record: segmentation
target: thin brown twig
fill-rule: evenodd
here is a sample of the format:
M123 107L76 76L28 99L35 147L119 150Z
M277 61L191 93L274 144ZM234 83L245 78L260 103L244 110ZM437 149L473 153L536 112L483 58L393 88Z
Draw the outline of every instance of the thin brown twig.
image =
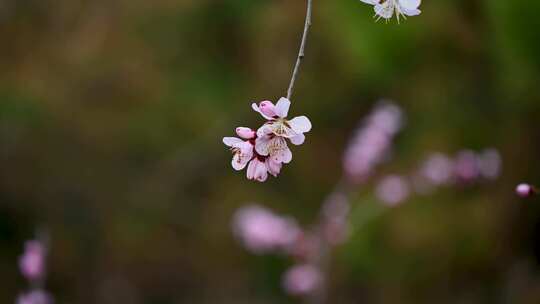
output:
M301 42L299 52L289 85L287 92L287 99L291 100L290 99L292 95L295 83L299 70L302 61L305 55L304 51L310 26L311 26L312 6L312 0L307 0L307 8L304 28Z

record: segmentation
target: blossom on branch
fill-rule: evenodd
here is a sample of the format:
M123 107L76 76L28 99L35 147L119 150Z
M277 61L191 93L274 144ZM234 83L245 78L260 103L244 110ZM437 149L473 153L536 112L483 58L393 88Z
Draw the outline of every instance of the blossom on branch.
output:
M375 16L376 16L378 21L380 18L387 20L387 21L393 17L394 12L399 23L401 16L406 20L406 16L415 16L420 14L422 12L417 8L421 5L421 0L359 0L368 4L374 5Z
M305 116L296 117L290 120L286 119L290 105L290 101L285 98L281 98L275 106L271 101L263 101L258 104L253 103L252 108L267 120L257 131L244 127L240 127L236 129L236 133L241 138L233 137L223 137L223 143L229 147L233 154L232 167L236 170L243 170L247 165L247 179L264 182L267 178L269 174L275 177L279 174L284 164L290 163L292 159L292 153L287 144L287 138L293 145L301 145L305 140L305 133L310 131L312 126L310 120Z

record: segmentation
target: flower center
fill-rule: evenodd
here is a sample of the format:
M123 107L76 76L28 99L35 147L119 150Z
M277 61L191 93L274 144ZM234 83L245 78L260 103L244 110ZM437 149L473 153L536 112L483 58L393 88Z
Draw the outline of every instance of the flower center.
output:
M274 124L273 133L279 136L283 136L289 133L290 133L291 128L287 120L283 118L280 118L275 120Z

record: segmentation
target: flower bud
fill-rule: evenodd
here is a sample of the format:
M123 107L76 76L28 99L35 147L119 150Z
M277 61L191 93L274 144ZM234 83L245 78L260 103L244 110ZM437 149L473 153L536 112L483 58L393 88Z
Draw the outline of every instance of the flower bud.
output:
M251 139L255 137L256 133L255 131L249 128L245 127L239 127L237 128L236 129L236 134L240 137L244 139Z
M533 186L529 185L531 184L521 183L516 188L516 194L521 197L524 198L529 197L536 193L536 191Z
M260 102L259 106L260 112L269 117L273 117L276 116L275 108L274 104L270 101L264 101Z

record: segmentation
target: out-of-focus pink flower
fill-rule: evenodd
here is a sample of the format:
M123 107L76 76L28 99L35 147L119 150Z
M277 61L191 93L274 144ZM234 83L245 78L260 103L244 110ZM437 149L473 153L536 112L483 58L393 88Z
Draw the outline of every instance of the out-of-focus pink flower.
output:
M323 230L322 232L325 239L330 245L337 245L341 244L347 240L349 233L349 227L347 219L350 211L350 205L346 196L340 193L334 193L327 198L322 207L323 225Z
M459 152L455 160L455 166L454 170L456 177L458 181L466 183L470 183L474 181L479 177L480 173L479 165L477 155L473 151L469 150L464 150Z
M278 137L282 137L290 139L293 144L298 145L302 144L305 139L304 133L306 133L310 131L312 127L310 120L305 116L299 116L289 120L286 118L288 113L291 102L286 98L282 97L278 101L275 106L269 101L263 101L258 105L254 103L252 104L252 108L261 114L264 118L268 120L264 125L257 130L258 139L263 138L267 135L272 134ZM272 116L267 114L276 114Z
M288 250L294 243L300 235L301 231L295 221L289 218L282 217L275 214L267 209L257 205L249 205L238 210L235 215L233 221L233 231L235 235L244 245L247 249L257 254L279 250Z
M480 173L484 178L492 180L498 178L502 169L502 160L500 155L498 151L494 148L490 148L483 151L478 157L478 164Z
M381 102L363 123L361 128L359 128L353 136L350 143L345 152L343 162L344 170L348 177L357 182L363 182L372 172L374 167L383 161L390 147L393 138L400 129L402 125L402 113L399 107L389 102Z
M298 296L302 296L307 295L312 293L319 288L322 283L323 279L322 274L319 269L309 264L302 264L300 265L296 265L292 267L284 274L283 281L283 288L291 295Z
M19 267L22 274L25 278L31 281L37 280L43 278L45 274L45 261L46 249L43 244L38 241L34 240L30 241L27 241L25 245L25 249L24 253L20 256L19 261Z
M410 189L409 184L406 179L400 176L396 175L391 175L382 179L376 188L376 194L377 198L387 205L392 206L397 205L407 199L410 193Z
M535 188L531 185L526 183L520 183L516 188L516 194L521 197L524 198L531 196L536 193L536 192Z
M292 256L298 260L308 260L316 255L320 254L322 244L319 235L316 235L311 232L303 232L299 234L294 243L289 249L288 247L286 253Z
M453 176L453 162L450 158L443 154L439 153L435 153L428 157L428 158L422 166L421 171L421 175L430 183L436 186L446 184L450 182Z
M40 290L34 290L20 295L19 295L17 299L16 304L51 304L53 303L53 299L51 295L50 295L44 291Z

